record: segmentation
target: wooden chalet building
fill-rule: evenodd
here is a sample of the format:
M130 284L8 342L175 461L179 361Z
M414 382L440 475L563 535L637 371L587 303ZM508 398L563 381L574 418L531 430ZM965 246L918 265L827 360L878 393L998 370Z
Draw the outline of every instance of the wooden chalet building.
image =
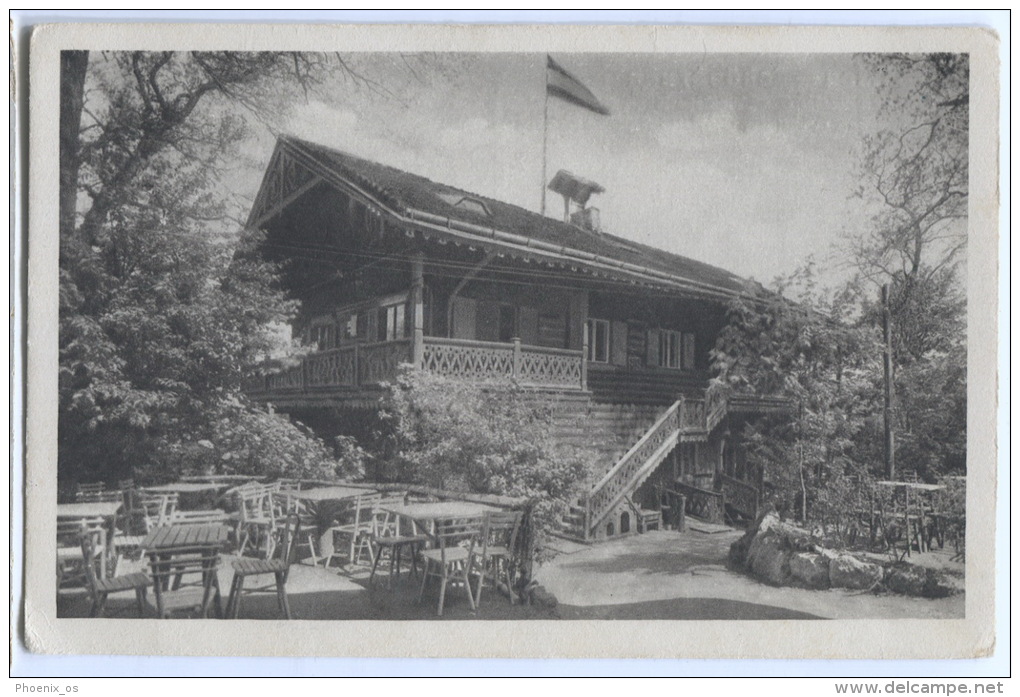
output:
M556 406L562 437L596 447L601 454L600 475L569 521L577 536L592 540L637 530L649 510L658 508L660 484L686 494L688 512L720 521L724 513L752 515L757 505L761 474L748 471L738 442L739 420L788 406L776 400L709 390L709 351L724 324L727 301L744 291L746 282L728 271L599 231L597 210L585 205L602 187L562 171L549 186L564 197L564 220L558 220L293 137L280 137L247 223L265 231L264 255L284 264L284 284L302 304L295 331L319 350L249 384L249 395L318 428L338 432L376 408L382 392L379 383L393 378L400 363L476 381L510 377Z

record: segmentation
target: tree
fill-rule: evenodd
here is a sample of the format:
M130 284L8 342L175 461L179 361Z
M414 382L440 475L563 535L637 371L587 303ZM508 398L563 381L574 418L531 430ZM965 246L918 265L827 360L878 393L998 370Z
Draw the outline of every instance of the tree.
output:
M65 484L76 479L123 476L146 464L172 472L192 453L207 454L206 465L237 469L237 457L246 452L246 471L278 469L281 462L292 463L294 474L356 474L360 465L356 456L339 463L315 437L246 403L240 384L281 340L271 328L287 321L296 308L277 287L277 269L251 253L255 239L237 234L238 205L227 197L220 185L250 125L244 113L264 118L281 100L322 83L343 61L323 54L198 52L127 52L96 54L75 51L63 53L60 122L60 301L59 476Z
M794 510L801 519L808 517L811 505L831 482L848 476L865 477L881 461L874 457L875 448L868 446L871 416L877 412L879 394L872 379L877 369L877 336L873 328L856 323L854 296L843 292L828 299L815 288L813 268L809 265L788 278L778 279L772 291L760 287L754 295L735 298L728 307L727 322L711 354L719 388L734 392L785 397L798 405L795 415L784 414L748 422L742 434L751 466L766 471L778 508ZM794 299L787 297L799 289Z
M889 284L895 380L899 462L929 478L950 471L963 471L966 427L966 303L961 281L966 255L969 154L969 60L967 54L880 55L861 57L879 79L884 126L864 142L861 155L862 199L876 210L867 231L854 236L849 251L862 283L871 283L873 299L880 285ZM877 301L862 301L862 322L879 324L882 309ZM941 411L928 401L931 386L938 386L942 404Z

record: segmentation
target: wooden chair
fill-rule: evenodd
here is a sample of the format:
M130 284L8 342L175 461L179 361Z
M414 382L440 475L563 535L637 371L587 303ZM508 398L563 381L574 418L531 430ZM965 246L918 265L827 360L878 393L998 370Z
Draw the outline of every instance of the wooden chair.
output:
M275 592L280 611L288 620L292 618L286 588L290 567L293 563L297 547L295 543L301 532L301 524L298 515L288 515L281 531L281 538L276 546L276 556L270 559L240 559L232 563L234 575L227 604L226 617L231 618L238 618L241 599L244 595ZM259 576L273 574L274 581L265 585L244 589L245 579L251 576Z
M217 618L222 616L221 595L217 572L220 562L220 550L212 548L196 549L192 547L180 549L162 549L157 553L150 553L150 566L158 618L167 618L176 610L198 608L202 617L207 617L210 600L214 602ZM195 603L190 589L202 589L201 603Z
M275 496L278 498L280 515L278 519L277 531L278 535L287 523L290 516L297 516L299 520L301 529L301 536L296 536L294 543L296 548L295 559L298 550L303 547L307 549L313 565L318 565L317 542L316 543L318 522L314 513L310 510L305 502L295 497L292 492L282 491Z
M175 493L158 493L135 492L134 506L125 517L125 531L115 536L114 541L116 554L128 557L136 557L141 553L140 544L146 535L152 530L158 527L169 525L175 513L179 495Z
M271 558L273 550L273 533L276 527L276 513L274 509L272 495L280 489L278 485L253 484L241 487L238 495L239 527L238 554L243 556L250 542L258 555L264 558ZM265 552L261 550L265 545Z
M440 579L440 589L437 615L442 617L447 586L450 581L460 581L464 584L472 613L477 609L470 584L470 575L476 560L475 551L487 534L485 515L442 521L438 521L433 535L437 548L425 550L421 553L424 565L419 601L424 597L425 588L430 577L434 577ZM480 568L484 568L485 560L483 553L480 559Z
M347 538L348 542L348 559L350 564L357 564L363 552L367 550L370 562L374 563L374 551L371 543L375 522L373 514L376 506L381 499L381 495L377 493L366 493L358 496L350 507L340 517L345 521L331 527L329 531L333 544L330 552L325 559L325 567L328 568L336 549L336 537Z
M486 532L483 542L481 557L482 561L475 605L480 606L481 594L485 578L490 578L495 583L504 583L511 604L515 603L513 588L513 579L516 563L516 543L522 516L521 511L499 511L488 513L486 520Z
M142 572L104 578L98 577L96 573L96 561L102 562L101 537L96 530L83 526L81 530L81 550L84 571L91 600L90 617L102 617L104 612L108 596L112 593L135 591L138 616L144 618L145 612L147 588L150 584L148 576Z
M377 503L373 512L374 524L371 540L374 556L369 582L372 584L379 562L385 552L389 557L389 573L386 587L391 589L394 572L399 575L401 558L404 549L408 549L412 573L417 573L417 550L427 542L428 535L419 534L412 528L409 532L401 535L400 516L391 513L389 509L403 505L406 500L406 492L395 493L391 492L382 497Z
M57 590L67 587L80 587L86 585L87 581L82 553L82 538L84 534L95 535L96 540L93 546L94 554L92 558L101 562L99 569L99 577L105 579L107 575L107 532L105 520L101 517L73 518L62 519L58 517L57 524L57 543L56 556Z

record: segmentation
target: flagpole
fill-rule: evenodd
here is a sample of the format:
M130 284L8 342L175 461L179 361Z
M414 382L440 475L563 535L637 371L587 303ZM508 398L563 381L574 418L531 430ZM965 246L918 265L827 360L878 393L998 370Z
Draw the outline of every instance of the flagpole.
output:
M548 127L548 110L549 100L548 77L548 55L546 61L546 66L543 70L545 77L543 123L542 164L541 201L541 213L544 217L546 213L546 200L547 194L546 190L547 172L547 149Z

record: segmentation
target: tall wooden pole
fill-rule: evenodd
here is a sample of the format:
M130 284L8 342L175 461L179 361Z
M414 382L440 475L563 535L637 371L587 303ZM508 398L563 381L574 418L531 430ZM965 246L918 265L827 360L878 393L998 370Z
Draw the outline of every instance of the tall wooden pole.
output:
M542 159L541 205L541 213L544 217L546 213L547 193L546 189L547 179L547 150L548 128L548 108L549 104L548 89L548 66L542 71L545 76L544 97L543 126Z
M424 258L422 254L418 253L412 257L411 268L412 272L411 291L412 330L411 357L413 365L417 368L423 368L424 348L424 315L423 298L424 276L423 272L424 266Z
M890 301L888 284L884 284L881 291L884 350L883 362L884 368L884 431L885 475L888 480L895 480L895 444L893 424L893 401L894 395L892 349Z

